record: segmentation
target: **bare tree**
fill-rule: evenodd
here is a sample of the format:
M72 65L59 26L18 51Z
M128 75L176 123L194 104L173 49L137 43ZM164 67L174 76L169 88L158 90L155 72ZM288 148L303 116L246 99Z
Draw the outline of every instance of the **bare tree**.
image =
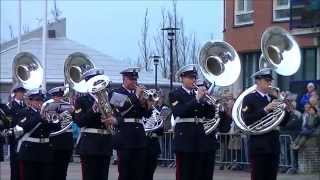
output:
M169 60L167 54L167 46L168 42L166 36L166 32L161 30L162 31L158 31L158 33L153 37L154 41L154 50L155 54L153 55L157 55L161 56L160 67L161 73L162 71L162 76L166 78L168 77L168 68ZM161 10L161 22L158 29L161 29L166 27L167 16L166 15L166 10L167 9L163 8Z
M23 33L27 33L30 32L30 29L28 24L24 24L23 27Z
M195 64L197 63L199 57L200 45L196 38L196 36L194 32L192 36L191 34L192 40L190 46L190 63Z
M180 68L180 64L182 66L187 64L189 60L189 46L190 46L189 42L189 38L186 36L184 26L183 18L182 17L179 23L180 30L179 37L179 46L176 47L180 48L176 51L179 53L179 64L178 62L179 67L177 68Z
M139 59L143 61L143 65L146 71L150 70L149 69L149 65L150 59L149 60L150 54L150 45L148 37L149 24L148 9L148 7L145 12L144 21L144 23L141 31L142 39L138 44L140 49L140 54Z
M178 16L177 9L177 0L172 0L172 8L168 9L162 8L161 11L161 21L159 25L159 31L153 36L153 40L154 46L151 48L149 41L148 34L149 25L148 16L148 8L146 11L144 19L144 25L141 31L142 33L142 39L139 43L140 53L138 60L143 66L146 70L150 70L150 58L149 60L150 55L160 55L162 58L160 62L160 70L162 73L163 77L168 78L170 70L170 43L167 39L167 31L160 31L160 29L168 27L176 27L180 28L180 31L176 31L174 40L173 45L173 77L175 81L175 75L177 71L181 66L191 63L197 63L198 59L199 47L199 43L194 33L187 35L183 18Z

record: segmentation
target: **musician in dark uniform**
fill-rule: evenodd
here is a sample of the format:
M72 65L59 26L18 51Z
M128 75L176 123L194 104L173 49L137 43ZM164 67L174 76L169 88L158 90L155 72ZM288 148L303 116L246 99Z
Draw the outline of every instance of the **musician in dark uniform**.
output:
M279 139L279 132L278 128L264 134L258 135L250 135L248 144L249 148L249 154L250 162L252 167L251 178L253 180L276 180L279 163L280 144ZM266 68L256 72L253 76L255 80L255 84L257 85L256 91L244 97L242 107L242 111L244 120L247 126L257 121L271 112L278 104L278 102L274 101L277 98L270 94L270 87L273 79L271 70ZM286 112L284 119L279 126L284 126L289 119L288 113Z
M196 94L193 88L197 78L197 69L195 65L188 65L183 67L177 72L177 76L180 76L182 81L182 86L169 93L170 102L172 106L172 110L175 121L174 134L175 132L174 147L176 155L176 180L193 180L206 179L205 167L207 160L209 150L207 138L202 122L204 118L210 119L214 117L214 106L207 103L204 97L208 92L204 86L199 87Z
M83 180L107 180L108 176L110 160L112 153L112 139L111 132L109 128L112 123L113 119L112 115L105 118L107 119L102 119L102 114L99 112L97 103L91 95L88 94L83 96L78 97L75 102L74 121L81 129L80 134L77 145L77 151L80 155L81 161L82 174ZM87 81L94 77L98 75L103 75L103 69L90 69L84 73L83 77Z
M147 138L146 153L146 161L144 173L144 180L153 180L153 176L155 172L158 162L158 158L161 153L161 151L159 139L163 134L164 130L164 127L160 127L160 128L155 130L151 132L147 132L146 134ZM159 104L156 104L155 107L157 111L161 112L162 108L168 108ZM158 118L164 118L159 116Z
M24 116L27 107L24 101L24 97L26 90L23 86L17 85L17 86L13 88L13 99L9 104L9 108L10 106L12 120L10 125L10 129L16 126ZM9 136L10 151L10 160L11 176L11 180L19 180L19 162L17 158L16 151L16 145L17 141L14 135L15 134L13 134Z
M0 164L3 160L4 162L4 155L3 146L5 142L5 139L1 133L2 132L9 128L10 124L9 116L11 116L11 114L10 110L7 105L2 103L0 98Z
M143 88L137 85L138 74L139 68L129 68L121 72L123 78L123 82L122 87L114 90L111 97L110 102L115 109L115 114L117 119L116 132L114 139L114 147L117 151L118 161L119 180L142 180L144 175L145 160L146 146L147 140L145 132L143 125L141 121L142 117L149 118L152 112L151 106L151 102L147 102L143 100Z
M29 99L29 106L25 114L25 118L20 121L17 126L21 127L23 130L23 134L20 138L17 144L17 149L18 157L20 161L20 179L25 180L42 180L51 178L51 173L52 149L49 143L49 136L50 132L56 129L56 124L50 123L46 120L42 118L40 113L41 107L43 103L44 97L44 91L39 89L35 89L28 92L27 95Z
M226 111L224 111L223 107L222 107L219 112L219 116L221 119L217 128L210 133L205 136L205 140L204 140L206 147L206 151L205 153L207 158L204 160L203 171L205 176L204 176L203 180L213 180L214 171L215 165L216 152L219 147L219 143L217 139L216 135L218 132L222 133L226 133L230 130L230 126L232 122L232 120L231 115L228 115Z
M58 135L52 136L50 136L50 144L52 145L53 149L53 154L52 171L54 172L52 175L52 180L66 180L68 167L72 155L73 149L73 136L71 128L69 128L69 129ZM51 97L53 101L59 103L59 102L63 103L64 101L64 93L65 87L63 86L59 86L61 87L56 87L48 91L48 94L52 96Z

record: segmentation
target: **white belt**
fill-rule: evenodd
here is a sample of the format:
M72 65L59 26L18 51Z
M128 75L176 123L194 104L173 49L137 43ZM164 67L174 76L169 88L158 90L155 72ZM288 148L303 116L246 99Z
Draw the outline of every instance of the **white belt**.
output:
M68 129L64 132L73 132L72 129Z
M133 118L124 118L124 122L127 123L141 123L141 119Z
M49 143L49 138L36 138L28 137L23 140L25 141L37 143Z
M106 129L102 129L88 128L84 128L86 129L81 129L80 133L81 132L88 133L103 134L110 134L112 133L108 130Z
M187 122L194 123L202 123L203 121L203 119L201 118L181 118L177 117L175 120L176 123L183 123Z

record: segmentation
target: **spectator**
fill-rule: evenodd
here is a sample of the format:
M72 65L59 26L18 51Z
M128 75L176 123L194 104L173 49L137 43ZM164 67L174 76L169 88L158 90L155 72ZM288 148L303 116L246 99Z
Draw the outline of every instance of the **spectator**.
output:
M302 122L302 113L296 109L296 101L295 103L296 98L292 98L292 99L289 98L293 109L291 113L290 114L290 120L286 126L281 128L281 134L290 135L294 140L301 130ZM298 152L297 150L293 150L293 154L292 154L287 150L290 145L291 141L281 138L282 141L281 144L284 148L281 148L282 154L287 157L288 162L285 163L287 164L291 164L292 166L291 168L287 168L283 169L283 172L287 172L289 174L296 174L298 170ZM289 94L288 97L290 96Z
M307 102L309 102L309 100L312 94L314 94L312 95L316 94L316 88L314 84L314 83L311 82L307 84L307 91L302 97L300 100L299 107L299 109L302 109Z
M320 112L319 109L320 111L319 107L320 109L319 102L319 96L318 95L314 93L315 94L311 95L310 99L309 97L309 102L311 106L315 107L317 109L318 113Z
M302 127L302 129L298 136L295 140L292 146L292 148L297 150L301 148L305 144L307 140L314 132L316 128L319 124L320 123L320 119L317 113L318 113L317 109L313 106L311 106L307 109L307 113L304 113Z

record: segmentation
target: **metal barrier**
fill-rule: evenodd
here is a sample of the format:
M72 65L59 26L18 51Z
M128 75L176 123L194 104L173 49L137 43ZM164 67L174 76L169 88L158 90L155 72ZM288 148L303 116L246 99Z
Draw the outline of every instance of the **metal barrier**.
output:
M247 166L249 165L248 150L247 146L248 140L247 136L243 134L218 133L217 137L219 144L219 148L216 152L216 163L222 165L226 165L232 168ZM161 151L162 152L158 159L159 161L164 162L171 165L169 166L174 166L175 156L173 150L173 137L174 137L172 132L167 132L159 139L160 143ZM293 167L294 162L293 161L293 152L290 147L293 138L289 135L280 135L280 167L286 167L288 168Z
M159 139L160 143L161 153L158 159L158 160L162 162L164 166L174 167L175 165L175 159L173 147L173 143L174 133L172 132L165 132L163 136Z
M216 158L216 162L220 164L226 164L231 166L236 165L249 165L248 148L248 139L247 135L241 134L237 134L219 133L218 135L217 133L217 138L220 145L220 147L218 151L217 152ZM289 135L280 135L279 139L280 143L280 159L279 166L282 167L293 167L293 152L290 146L292 142L292 137Z

